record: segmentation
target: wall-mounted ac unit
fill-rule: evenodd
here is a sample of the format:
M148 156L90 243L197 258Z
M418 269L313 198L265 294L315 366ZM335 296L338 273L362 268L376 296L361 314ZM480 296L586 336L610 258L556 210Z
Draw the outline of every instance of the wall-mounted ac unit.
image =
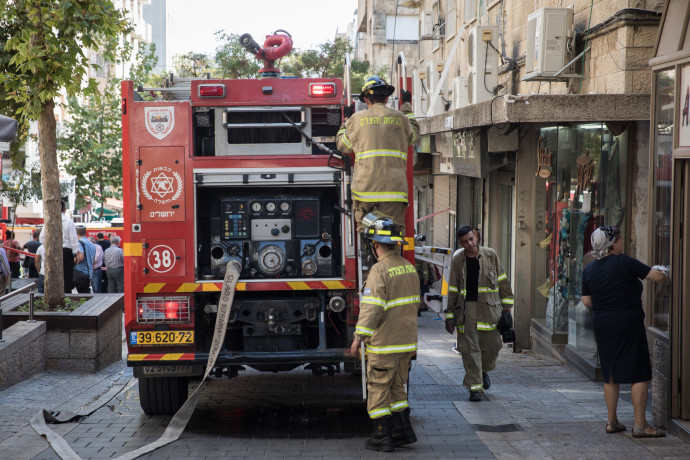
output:
M455 77L452 82L452 109L458 109L469 105L468 94L468 77Z
M548 7L539 9L528 16L526 43L526 62L524 80L533 79L537 77L549 77L553 76L566 65L569 54L568 49L573 37L573 8L552 8Z
M426 111L427 95L423 87L423 81L426 77L426 71L418 69L414 69L412 72L412 106L415 117L419 118L426 116Z
M444 61L436 60L430 61L427 65L426 76L426 81L428 93L427 96L427 104L431 104L432 99L437 91L439 85L440 77L444 69ZM438 97L437 96L433 106L434 107L428 106L426 115L430 117L444 112L444 105L443 100L447 95L447 79L446 79Z
M489 100L494 96L493 92L498 84L498 34L499 30L497 26L476 26L469 30L467 45L467 67L469 68L468 81L468 100L469 104L475 104ZM493 46L489 45L489 41Z

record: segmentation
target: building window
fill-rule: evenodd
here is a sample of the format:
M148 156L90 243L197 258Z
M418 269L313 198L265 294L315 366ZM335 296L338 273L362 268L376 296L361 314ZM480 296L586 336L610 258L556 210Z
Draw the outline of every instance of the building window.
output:
M446 18L445 35L446 40L449 40L455 36L456 30L456 0L447 0Z
M445 23L442 17L441 12L440 2L437 1L433 3L432 9L433 13L434 33L434 40L432 40L432 51L437 51L440 45L440 40L437 38L443 37L445 32Z
M464 15L464 23L468 23L476 19L477 13L477 0L465 0Z
M669 266L671 253L671 213L672 181L673 125L675 85L675 70L671 69L656 73L655 78L654 98L655 108L654 113L653 178L654 196L653 213L652 260L653 264ZM650 309L652 313L651 324L664 331L668 331L669 316L671 304L671 284L658 285L652 292L652 297Z
M106 73L105 72L105 63L103 57L99 54L94 53L90 55L91 73L91 77L105 77Z
M542 279L537 279L536 318L543 311L544 325L553 332L567 333L568 345L593 365L597 365L597 350L592 331L591 312L582 302L582 271L592 261L590 237L593 231L601 225L615 225L620 227L624 240L630 239L625 217L627 199L628 157L628 136L626 131L615 137L601 122L571 126L549 127L541 129L537 148L540 153L552 157L541 167L537 184L542 208L536 210L536 220L543 223L543 233L537 234L535 259L538 273L543 273Z
M386 37L387 43L398 42L417 43L419 37L418 30L418 16L387 15L386 20Z

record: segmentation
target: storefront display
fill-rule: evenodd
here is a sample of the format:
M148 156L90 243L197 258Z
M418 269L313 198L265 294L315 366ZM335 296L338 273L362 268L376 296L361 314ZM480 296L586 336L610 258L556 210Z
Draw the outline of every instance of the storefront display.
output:
M536 213L544 216L543 233L537 234L536 259L544 269L543 280L537 280L537 314L543 309L544 326L554 333L566 333L569 347L594 366L597 365L597 351L591 327L591 312L581 301L582 270L592 260L590 239L592 232L601 225L615 225L621 228L625 237L625 208L627 184L627 131L616 137L603 123L548 127L540 129L538 160L537 187L542 187L544 201L536 205L544 207Z

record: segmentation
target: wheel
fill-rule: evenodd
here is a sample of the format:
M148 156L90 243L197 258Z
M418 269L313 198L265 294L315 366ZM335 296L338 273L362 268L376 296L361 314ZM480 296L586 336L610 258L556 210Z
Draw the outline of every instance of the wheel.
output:
M153 377L151 378L139 378L139 386L140 406L147 415L171 415L177 412L187 399L188 395L188 377Z

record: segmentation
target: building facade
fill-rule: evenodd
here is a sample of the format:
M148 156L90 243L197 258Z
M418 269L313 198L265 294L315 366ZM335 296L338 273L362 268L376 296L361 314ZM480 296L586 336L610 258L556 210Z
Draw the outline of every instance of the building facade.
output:
M590 235L601 224L621 227L626 253L650 265L671 265L674 271L684 266L671 255L687 254L687 242L676 240L681 227L670 216L687 207L687 198L679 200L678 181L686 167L677 162L687 151L672 126L683 126L683 96L676 94L686 84L682 67L690 58L679 48L670 52L675 62L655 57L650 64L666 1L648 0L577 0L572 2L509 0L423 0L408 3L417 7L419 33L418 60L412 71L414 109L423 131L415 159L415 201L418 233L426 234L427 244L455 248L454 228L465 223L479 229L482 243L497 249L515 292L516 352L527 348L574 365L592 379L601 378L596 344L592 333L591 312L582 304L581 275L590 259ZM670 364L687 345L690 336L673 335L673 326L685 331L690 315L683 316L683 286L674 275L672 285L659 289L647 284L643 297L654 370L652 407L656 424L669 427L672 417L689 418L687 410L690 364L675 370ZM675 45L689 43L687 12L666 14L674 19Z
M662 421L677 433L690 434L690 301L690 264L690 229L686 223L690 221L688 184L690 184L690 34L687 29L690 18L690 5L687 1L671 0L666 5L653 56L650 61L652 85L652 107L650 129L649 188L649 259L671 267L671 284L647 292L647 298L650 344L654 350L654 376L653 409L655 419Z

